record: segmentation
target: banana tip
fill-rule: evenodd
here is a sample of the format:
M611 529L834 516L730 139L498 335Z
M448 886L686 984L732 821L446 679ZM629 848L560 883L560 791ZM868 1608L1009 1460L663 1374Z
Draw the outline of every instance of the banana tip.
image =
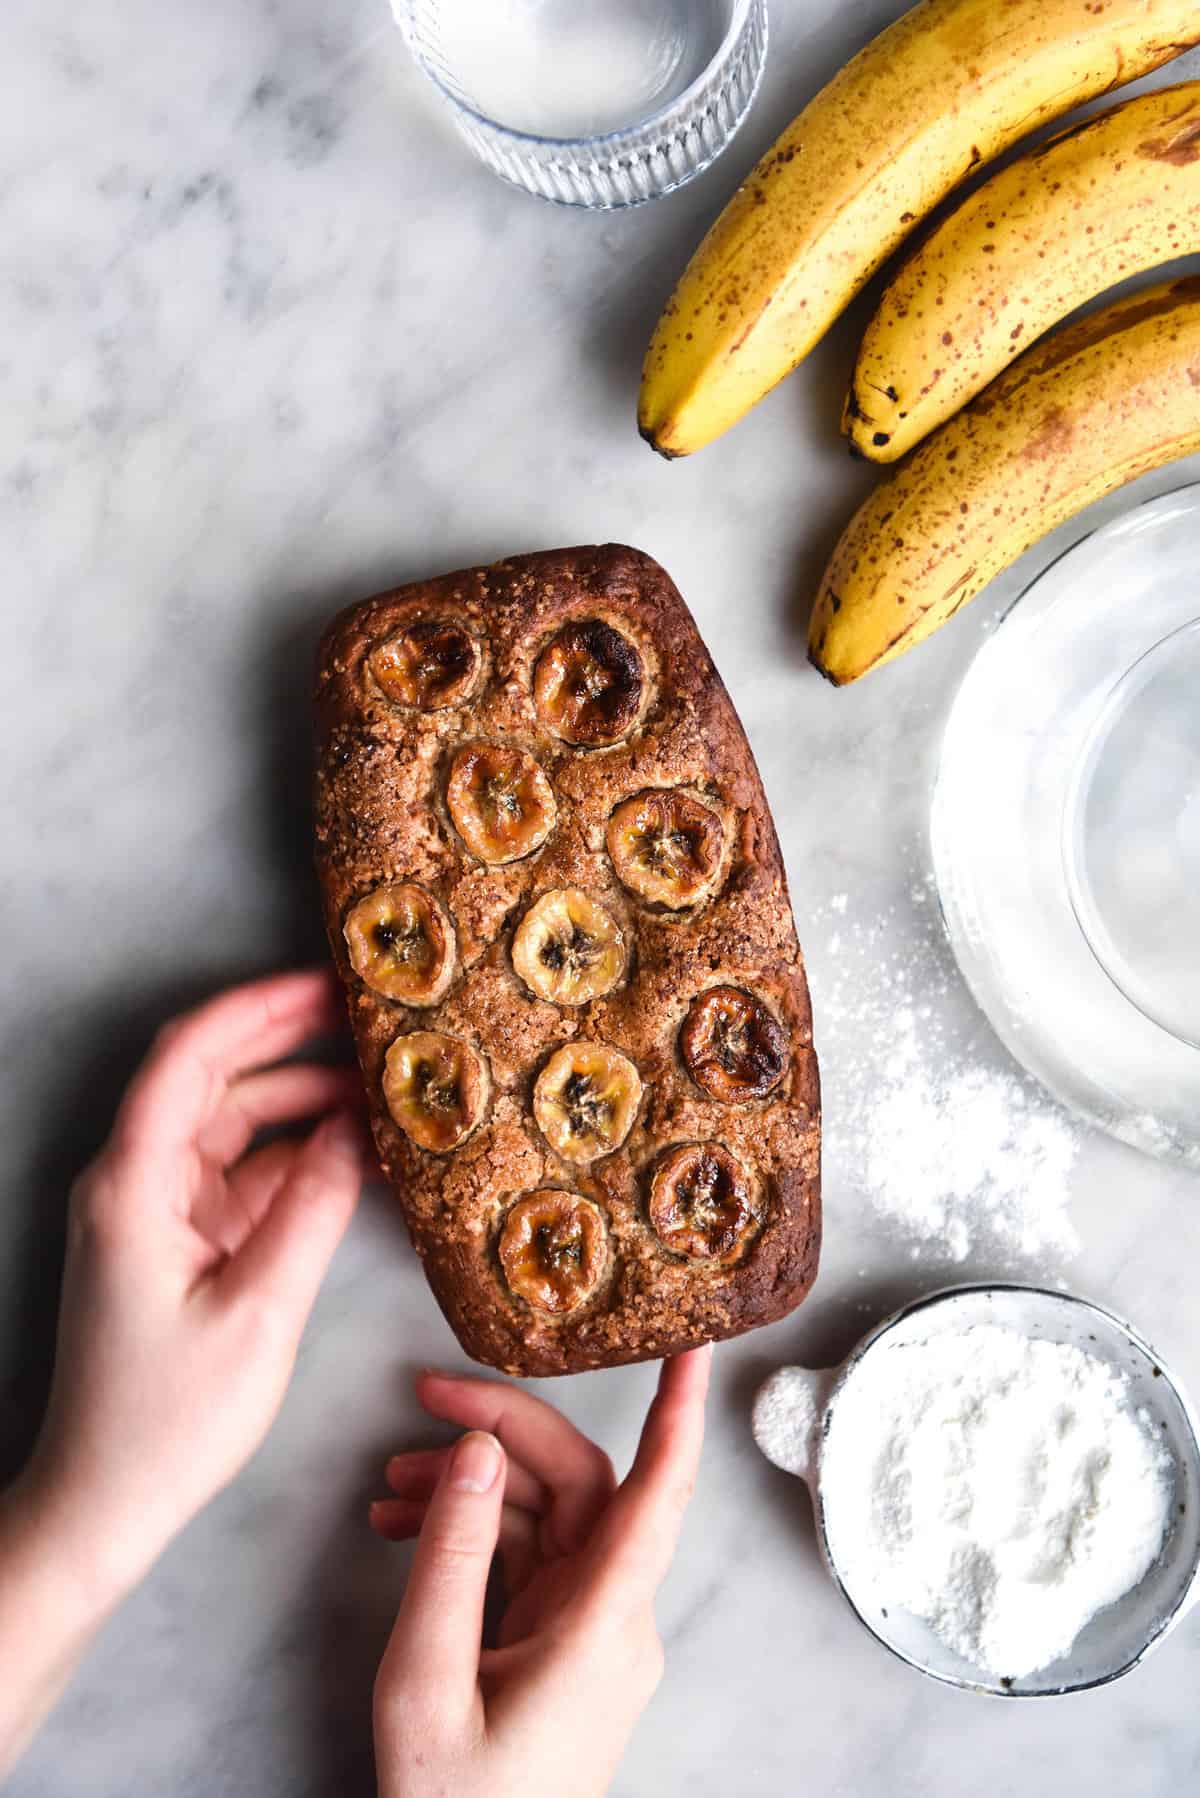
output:
M808 660L817 672L833 687L839 688L845 683L823 663L816 648L810 645L808 652Z
M638 426L639 434L646 443L657 453L668 461L680 459L680 453L672 450L664 445L658 440L652 427L643 422L639 419Z

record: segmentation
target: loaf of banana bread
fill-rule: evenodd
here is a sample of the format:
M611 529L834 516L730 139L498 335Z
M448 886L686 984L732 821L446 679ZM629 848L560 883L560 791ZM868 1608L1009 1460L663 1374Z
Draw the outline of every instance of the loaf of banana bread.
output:
M611 545L537 554L414 584L354 606L334 620L321 644L317 682L316 854L329 940L345 986L378 1150L436 1297L468 1354L515 1375L554 1375L674 1353L778 1319L803 1299L815 1276L819 1241L819 1091L808 994L775 831L746 737L685 605L661 566L633 549Z

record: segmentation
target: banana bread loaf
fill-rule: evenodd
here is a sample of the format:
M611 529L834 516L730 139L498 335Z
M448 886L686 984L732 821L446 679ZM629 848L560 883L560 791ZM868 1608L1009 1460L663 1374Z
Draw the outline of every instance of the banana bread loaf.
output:
M803 1299L815 1275L819 1240L819 1090L807 989L775 830L741 724L677 590L654 560L613 545L531 555L407 586L348 609L331 624L320 649L317 688L316 851L330 945L345 986L379 1153L438 1301L469 1355L516 1375L555 1375L673 1353L778 1319Z

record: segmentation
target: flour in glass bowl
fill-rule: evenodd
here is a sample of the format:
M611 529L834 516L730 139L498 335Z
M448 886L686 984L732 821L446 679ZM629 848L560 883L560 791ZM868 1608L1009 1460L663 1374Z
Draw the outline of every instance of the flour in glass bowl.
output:
M867 1591L883 1608L902 1607L926 1621L942 1642L962 1658L997 1676L1016 1678L1035 1672L1065 1654L1090 1618L1140 1582L1160 1551L1171 1510L1174 1466L1145 1412L1131 1409L1126 1375L1072 1345L1030 1338L1002 1326L984 1325L910 1344L881 1345L865 1358L839 1395L820 1473L833 1553L849 1589Z

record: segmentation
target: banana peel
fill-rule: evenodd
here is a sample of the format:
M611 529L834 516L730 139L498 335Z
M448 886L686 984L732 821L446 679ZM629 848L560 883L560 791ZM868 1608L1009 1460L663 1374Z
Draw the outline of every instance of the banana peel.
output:
M1200 248L1200 80L1142 95L1076 124L985 181L919 245L891 280L862 339L844 412L843 429L855 451L878 462L894 461L973 398L1029 345L1082 304L1123 280Z
M931 435L871 493L848 524L825 571L809 628L809 654L815 666L836 685L847 684L904 653L933 633L1028 547L1093 501L1153 468L1200 449L1200 276L1154 285L1062 329L1031 348L958 415Z
M1192 0L924 0L869 44L813 99L757 166L701 242L661 317L644 360L638 418L643 437L669 458L691 454L730 428L804 358L864 283L932 208L966 176L1027 133L1085 101L1158 66L1200 39L1200 7Z

